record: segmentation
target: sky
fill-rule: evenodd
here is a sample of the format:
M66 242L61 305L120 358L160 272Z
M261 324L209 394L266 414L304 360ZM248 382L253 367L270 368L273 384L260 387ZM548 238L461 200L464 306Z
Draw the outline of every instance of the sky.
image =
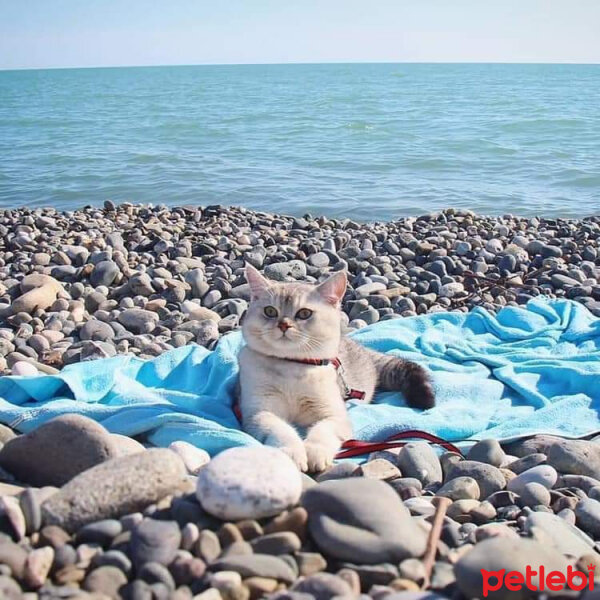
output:
M207 0L0 0L0 69L228 63L399 62L549 62L600 63L600 0Z

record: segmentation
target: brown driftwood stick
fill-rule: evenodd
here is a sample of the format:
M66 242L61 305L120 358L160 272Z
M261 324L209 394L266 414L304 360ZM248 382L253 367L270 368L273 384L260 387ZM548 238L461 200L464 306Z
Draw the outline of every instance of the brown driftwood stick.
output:
M426 576L423 586L423 590L429 586L432 571L435 560L438 545L444 520L448 508L452 503L451 499L444 497L437 496L432 499L432 503L436 508L433 518L432 525L427 542L426 549L423 560Z

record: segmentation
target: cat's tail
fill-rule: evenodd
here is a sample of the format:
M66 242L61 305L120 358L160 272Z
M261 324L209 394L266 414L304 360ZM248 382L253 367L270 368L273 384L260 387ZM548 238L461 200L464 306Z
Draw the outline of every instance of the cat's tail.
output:
M435 396L429 375L425 369L416 363L395 357L377 353L372 353L377 373L377 388L384 391L401 391L410 407L423 409L432 408L435 404Z

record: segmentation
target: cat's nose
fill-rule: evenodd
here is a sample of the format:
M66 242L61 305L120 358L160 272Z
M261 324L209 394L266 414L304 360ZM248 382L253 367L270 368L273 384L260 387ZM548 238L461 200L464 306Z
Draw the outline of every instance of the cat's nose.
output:
M280 321L277 326L283 332L287 331L290 327L291 329L291 325L289 322L285 321Z

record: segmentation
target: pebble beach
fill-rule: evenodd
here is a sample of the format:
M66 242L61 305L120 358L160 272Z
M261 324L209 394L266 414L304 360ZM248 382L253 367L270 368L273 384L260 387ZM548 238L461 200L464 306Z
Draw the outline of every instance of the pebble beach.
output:
M239 327L249 299L243 266L248 262L276 281L316 281L334 270L347 269L350 284L342 306L350 330L383 320L441 311L467 311L477 306L495 311L506 305L522 305L537 295L572 298L586 305L593 314L600 316L600 216L578 220L479 216L467 211L454 210L382 223L365 223L311 216L296 218L220 206L169 208L106 202L105 207L63 212L47 209L21 209L0 211L0 373L27 374L49 372L75 362L129 353L148 359L172 348L195 342L211 349L221 336Z
M65 414L24 435L0 425L0 599L251 600L262 598L300 600L340 598L405 600L481 598L482 570L521 570L541 564L566 574L568 566L600 578L600 440L567 440L542 435L502 446L495 440L478 441L465 456L449 452L440 454L423 441L373 454L361 465L345 460L321 474L302 475L284 453L265 447L233 448L213 457L183 441L166 448L153 448L144 440L114 435L86 417ZM53 373L72 363L123 354L149 358L190 343L213 348L221 337L238 328L249 299L243 266L248 262L276 281L317 281L332 271L347 270L350 284L342 305L348 331L377 322L441 311L497 310L542 296L575 299L600 318L600 215L579 219L483 216L457 209L385 222L366 223L316 216L292 217L219 206L179 208L107 203L74 211L24 208L0 211L0 373L18 375ZM488 594L496 600L518 597L504 587Z

